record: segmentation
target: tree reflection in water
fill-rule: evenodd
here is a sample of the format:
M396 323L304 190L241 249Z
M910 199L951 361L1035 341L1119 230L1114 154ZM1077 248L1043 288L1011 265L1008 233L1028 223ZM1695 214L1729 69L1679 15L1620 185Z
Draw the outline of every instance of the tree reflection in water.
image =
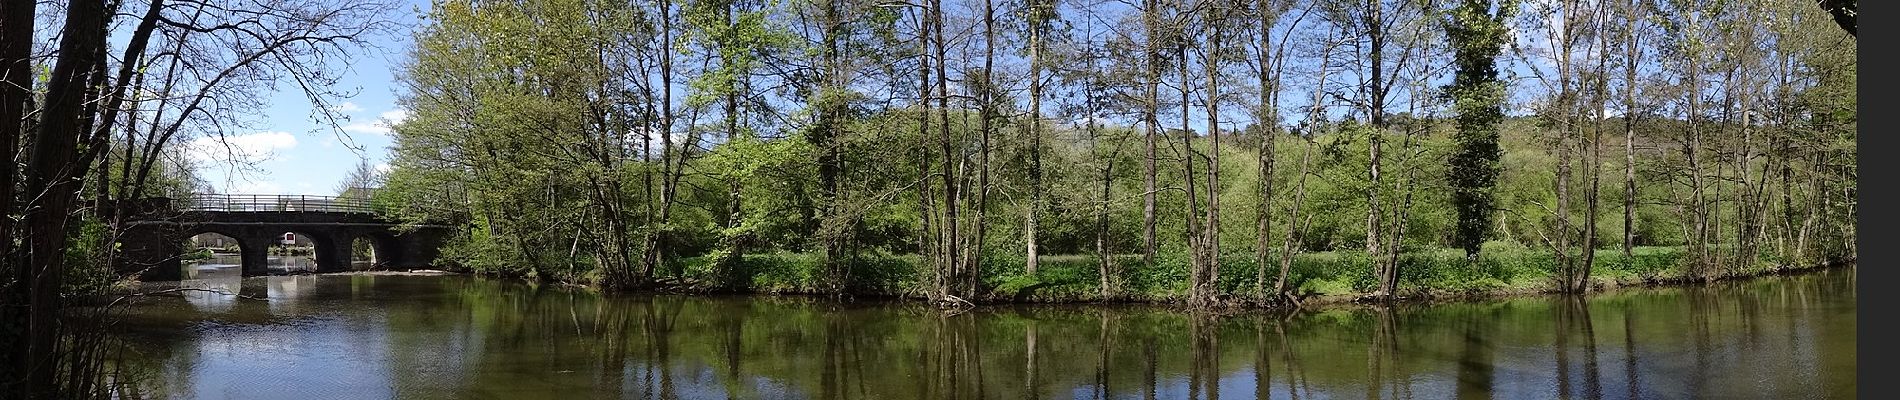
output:
M300 392L347 397L464 398L815 398L819 399L1186 398L1602 398L1855 395L1852 273L1831 273L1676 289L1630 291L1579 298L1556 297L1389 307L1359 307L1297 312L1185 313L1161 307L1121 305L987 306L957 315L910 303L726 296L617 295L455 276L340 276L262 277L210 283L269 302L188 296L144 298L126 310L119 337L142 348L121 364L141 371L122 392L147 397L273 397ZM365 378L347 382L306 378L339 374ZM206 349L254 349L268 343L271 351L214 351ZM1598 321L1622 326L1598 331Z

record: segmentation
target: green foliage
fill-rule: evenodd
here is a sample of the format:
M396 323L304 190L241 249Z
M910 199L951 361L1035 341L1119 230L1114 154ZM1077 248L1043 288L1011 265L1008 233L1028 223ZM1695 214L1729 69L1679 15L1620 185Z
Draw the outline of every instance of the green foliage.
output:
M1451 19L1443 25L1455 54L1454 63L1457 68L1453 83L1445 88L1444 95L1453 99L1453 109L1457 114L1457 149L1451 154L1448 181L1453 193L1451 204L1458 216L1454 240L1468 255L1476 256L1492 227L1496 203L1491 191L1497 182L1499 161L1503 154L1498 142L1498 126L1505 117L1500 106L1506 99L1505 83L1499 81L1496 60L1507 38L1506 22L1512 18L1516 8L1515 0L1505 0L1496 13L1492 13L1492 0L1461 0L1449 13Z
M209 260L215 256L212 250L208 248L198 248L181 256L181 261L187 263Z
M815 292L833 279L862 294L915 295L929 223L920 187L942 212L945 162L965 202L974 203L979 173L990 177L984 221L962 206L961 221L983 226L981 285L995 298L1080 299L1099 295L1095 243L1100 235L1118 270L1116 292L1133 299L1172 299L1185 291L1188 205L1180 159L1210 156L1207 140L1161 131L1155 209L1158 255L1153 266L1140 265L1146 187L1142 130L1125 112L1139 107L1112 93L1139 80L1124 69L1084 72L1067 64L1096 60L1082 50L1108 50L1111 56L1140 55L1132 43L1112 41L1105 48L1077 49L1069 11L1040 0L1008 6L1004 36L1048 33L1049 101L1065 115L1104 115L1088 127L1046 114L1039 142L1040 180L1029 180L1028 114L1007 94L1021 83L999 74L995 87L978 87L982 73L952 61L949 110L915 104L918 40L901 16L917 10L858 0L803 2L720 0L679 3L668 21L654 5L587 1L452 3L433 9L402 79L415 90L401 99L411 116L393 128L398 144L377 206L410 221L458 221L472 227L445 252L444 262L477 272L592 282L650 254L659 261L650 278L713 290ZM1376 192L1382 224L1403 224L1400 288L1452 292L1515 290L1544 285L1555 258L1545 254L1555 238L1579 232L1556 232L1556 218L1583 221L1579 204L1558 210L1550 127L1502 112L1512 94L1496 68L1518 0L1463 0L1426 14L1442 25L1457 72L1439 94L1449 110L1429 105L1377 129L1351 115L1309 122L1298 136L1236 130L1238 143L1275 139L1273 176L1257 177L1258 145L1223 146L1219 159L1221 291L1250 296L1258 268L1253 259L1258 215L1270 216L1269 260L1278 260L1279 242L1304 223L1288 282L1299 291L1323 295L1356 294L1374 284L1366 254L1367 192ZM1712 246L1735 245L1741 216L1773 213L1770 236L1807 237L1802 249L1738 264L1800 265L1852 253L1855 113L1853 57L1814 49L1847 47L1799 27L1774 26L1789 42L1772 42L1798 65L1824 67L1797 77L1818 82L1758 105L1783 119L1742 139L1740 123L1697 120L1713 148L1699 156L1719 198L1709 199L1726 226ZM1631 119L1642 153L1633 166L1614 156L1588 168L1637 171L1632 245L1671 248L1693 241L1681 132L1690 126L1676 117L1648 114ZM1641 279L1674 274L1674 256L1610 254L1597 256L1603 279ZM1650 43L1661 56L1673 58L1743 45L1703 40L1717 32L1676 24L1651 32L1696 43ZM1740 185L1725 182L1738 169L1755 174L1748 188L1789 199L1764 213L1732 206ZM966 96L1001 89L988 154L980 152L978 111ZM1033 276L1020 271L1029 207L1038 207L1041 268ZM1597 220L1599 250L1622 244L1621 218ZM1600 218L1625 211L1606 172ZM1373 141L1385 143L1379 183L1366 174ZM1294 220L1291 187L1306 173L1305 214ZM1753 149L1744 166L1707 167L1735 149ZM1680 96L1680 88L1645 84L1643 95ZM662 87L686 88L662 114ZM1660 101L1638 106L1675 113L1684 105ZM672 76L655 79L660 60L672 59ZM843 269L823 272L825 248ZM1262 185L1276 188L1271 204L1258 201ZM1306 172L1297 167L1309 144L1314 159ZM1026 42L997 47L1000 52L1025 51ZM1404 41L1435 40L1432 28ZM662 29L672 29L671 47L661 46ZM1673 60L1661 72L1681 74ZM917 124L929 112L929 131Z
M760 254L748 254L725 276L718 275L714 264L717 257L689 257L681 261L685 266L682 277L697 284L696 288L703 290L785 294L826 294L826 272L822 254L776 252ZM846 289L852 293L877 296L902 296L915 294L922 282L921 270L916 267L921 259L915 256L871 253L861 254L844 262L852 279Z
M109 241L107 226L96 218L88 217L75 222L75 229L71 230L64 257L65 275L61 281L61 293L76 294L99 294L117 281L118 277L108 261L110 253L118 251L117 244Z
M1548 252L1495 241L1487 243L1476 263L1467 262L1462 249L1435 248L1401 254L1401 293L1433 295L1462 295L1551 290L1557 271L1556 259ZM981 268L982 300L1005 301L1062 302L1101 300L1097 258L1090 256L1043 256L1037 274L1026 274L1021 254L1013 252L985 257ZM686 258L683 278L702 290L786 294L825 294L823 260L820 254L779 252L747 255L728 279L715 275L712 256ZM1297 254L1289 272L1289 284L1295 293L1306 296L1355 296L1371 292L1377 284L1366 255L1356 250ZM919 297L925 292L928 275L921 256L867 253L850 260L850 293L869 296ZM1139 255L1119 255L1112 258L1121 270L1118 300L1171 302L1185 300L1188 287L1188 260L1184 253L1159 254L1153 268L1141 266ZM1685 276L1683 247L1638 247L1627 264L1618 251L1601 250L1596 257L1594 279L1607 283L1637 283ZM1252 254L1231 254L1221 257L1220 292L1227 297L1252 298L1255 268Z

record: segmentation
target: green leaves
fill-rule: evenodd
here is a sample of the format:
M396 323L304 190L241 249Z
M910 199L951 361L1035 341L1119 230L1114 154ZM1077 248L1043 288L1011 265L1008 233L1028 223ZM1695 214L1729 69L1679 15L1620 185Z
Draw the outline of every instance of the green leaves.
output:
M925 215L923 200L959 203L961 229L984 224L984 258L1013 253L1023 245L1028 207L1039 207L1038 241L1047 255L1093 252L1098 212L1106 214L1109 252L1131 252L1141 247L1145 172L1140 123L1146 56L1135 37L1113 37L1093 24L1137 23L1138 14L1062 15L1105 11L1044 0L998 3L999 44L993 80L982 66L981 14L952 5L945 20L945 60L920 58L919 9L870 0L704 0L630 4L588 0L448 3L432 11L403 79L414 90L402 100L413 116L396 128L398 145L389 184L392 202L458 208L480 222L484 233L469 238L470 260L502 268L565 268L613 253L668 249L667 258L812 251L820 246L849 251L916 252L945 218ZM1388 66L1406 60L1394 79L1442 83L1435 100L1387 125L1411 128L1415 145L1380 161L1386 177L1374 183L1367 168L1371 138L1400 144L1399 130L1379 131L1346 117L1301 127L1317 144L1305 209L1315 210L1303 250L1353 249L1365 245L1366 193L1377 183L1381 204L1402 204L1406 186L1418 188L1410 211L1379 206L1382 216L1407 215L1404 247L1455 246L1475 253L1492 235L1505 242L1535 242L1551 217L1528 216L1553 202L1557 155L1539 141L1549 130L1503 108L1515 90L1499 64L1522 8L1557 6L1516 0L1456 0L1435 5L1408 0L1383 0ZM1791 142L1793 180L1851 181L1855 71L1838 32L1772 24L1773 43L1751 43L1748 23L1713 18L1767 6L1738 0L1723 4L1661 1L1637 16L1657 19L1666 39L1640 42L1662 57L1643 66L1642 82L1684 82L1675 58L1749 48L1789 57L1792 87L1753 107L1781 119L1753 134ZM1313 28L1285 28L1287 76L1274 75L1272 86L1294 91L1316 80L1319 57L1330 57L1330 68L1350 69L1369 41L1364 11L1347 1L1285 5L1316 8ZM1223 146L1219 198L1225 206L1222 244L1249 244L1258 187L1250 170L1256 146ZM1644 239L1679 243L1681 216L1668 201L1682 185L1664 174L1643 172L1637 213ZM1164 166L1156 176L1157 245L1165 252L1185 249L1185 173ZM1044 175L1031 183L1021 98L1029 48L1035 48L1047 79L1038 149ZM1328 79L1321 118L1363 101L1364 76ZM1852 204L1822 202L1832 187L1795 188L1796 206L1850 214ZM1233 108L1303 112L1304 95ZM1275 164L1297 165L1304 142L1285 134ZM1680 162L1665 142L1642 161L1663 171ZM1164 140L1157 159L1172 166L1184 152L1179 136ZM613 244L617 224L633 236L663 232L654 243ZM1313 285L1350 288L1371 281L1342 276L1317 279ZM1278 168L1268 183L1288 186L1299 177L1293 168ZM1831 28L1810 4L1797 19ZM1812 229L1850 229L1841 218L1827 217ZM990 196L983 221L969 207L980 194ZM1660 99L1653 106L1657 119L1682 107ZM984 121L995 125L987 150L977 143ZM1405 102L1428 94L1389 86ZM1100 127L1078 126L1080 115L1100 116ZM1668 83L1643 90L1677 98ZM418 218L440 215L412 206L402 211ZM949 93L935 93L935 75L942 73ZM1092 30L1070 35L1064 18ZM1682 124L1662 123L1645 131L1672 132ZM661 59L671 59L671 76L659 77ZM984 172L992 176L988 193L977 190ZM1710 60L1741 64L1743 56L1724 55ZM1206 142L1194 138L1195 155L1206 157ZM981 107L1000 112L990 121L981 120ZM1278 215L1276 231L1296 225ZM931 86L925 106L918 91ZM1049 282L1032 276L1022 286ZM1721 147L1714 154L1750 148Z
M1451 204L1458 216L1454 241L1470 255L1477 254L1492 228L1496 203L1492 191L1497 181L1502 150L1499 144L1498 126L1504 117L1501 107L1506 95L1506 87L1498 78L1496 60L1508 38L1505 24L1517 10L1516 0L1505 0L1493 10L1493 0L1460 0L1448 13L1451 17L1445 28L1448 40L1455 54L1454 63L1457 68L1452 84L1445 87L1445 95L1452 97L1457 127L1455 135L1457 146L1450 158L1447 180L1452 189Z

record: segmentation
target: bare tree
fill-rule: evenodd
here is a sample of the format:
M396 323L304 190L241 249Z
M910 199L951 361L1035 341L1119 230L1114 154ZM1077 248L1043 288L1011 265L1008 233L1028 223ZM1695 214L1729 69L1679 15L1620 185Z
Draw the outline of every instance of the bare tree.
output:
M20 226L0 225L8 237L25 237L26 248L0 247L13 278L5 289L6 319L26 328L23 335L11 336L5 361L19 374L3 377L8 392L37 397L86 396L95 388L97 352L65 348L61 336L70 334L56 317L65 265L64 254L80 187L96 187L101 200L140 198L148 183L188 130L223 131L244 127L243 117L262 107L262 94L272 81L291 80L318 109L327 109L327 101L342 95L328 89L334 78L332 62L387 26L388 4L360 1L331 4L274 3L232 8L202 2L154 0L134 3L74 1L65 6L58 51L46 59L52 70L42 81L45 103L30 103L36 85L28 74L36 4L31 1L9 1L0 6L0 58L6 83L0 91L0 147L5 147L4 201L7 212L23 216ZM131 26L124 43L107 42L115 26ZM108 150L122 131L123 157L113 160ZM120 172L116 183L106 171L115 160ZM23 170L13 169L20 155L26 157ZM129 24L117 24L120 16L135 18ZM117 219L107 215L108 224L115 228ZM116 60L106 55L115 49L120 53Z
M358 163L350 170L346 174L343 180L339 182L334 189L340 196L359 195L368 197L366 190L376 188L380 183L381 175L367 159L359 159Z

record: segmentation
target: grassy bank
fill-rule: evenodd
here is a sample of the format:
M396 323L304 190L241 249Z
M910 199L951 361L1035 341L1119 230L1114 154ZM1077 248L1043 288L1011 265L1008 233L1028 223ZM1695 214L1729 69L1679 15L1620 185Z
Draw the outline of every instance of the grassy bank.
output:
M1118 273L1116 296L1107 300L1102 297L1096 256L1043 256L1037 274L1026 273L1021 256L987 256L982 266L983 295L978 300L989 302L1075 302L1104 301L1177 302L1186 298L1188 283L1187 260L1184 254L1163 254L1152 267L1144 266L1139 255L1118 255L1111 258ZM1409 252L1401 255L1400 295L1417 298L1479 297L1554 291L1557 263L1552 252L1492 245L1473 263L1467 263L1459 249L1440 249ZM819 255L804 253L749 254L732 272L721 274L709 258L684 258L672 283L678 290L775 294L816 294L825 292L824 269ZM1295 255L1287 285L1309 303L1341 301L1371 292L1375 283L1369 258L1359 252L1320 252ZM1637 247L1627 260L1618 249L1597 251L1591 279L1596 288L1680 282L1689 278L1686 247ZM860 296L922 297L931 277L923 258L915 255L864 254L850 264L849 293ZM1252 298L1257 270L1252 254L1222 256L1220 288L1230 298ZM1715 272L1720 279L1776 273L1795 268L1765 259L1750 263L1731 263ZM1270 289L1278 264L1269 265L1267 285Z

